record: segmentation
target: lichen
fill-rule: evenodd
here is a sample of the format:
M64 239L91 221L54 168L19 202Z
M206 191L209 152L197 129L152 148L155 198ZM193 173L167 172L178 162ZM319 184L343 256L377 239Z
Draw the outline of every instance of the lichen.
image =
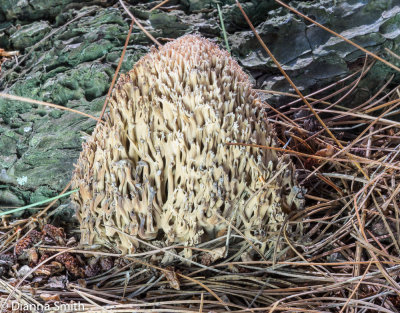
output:
M27 182L27 176L22 176L24 177L18 177L17 179L17 183L22 186L26 184Z

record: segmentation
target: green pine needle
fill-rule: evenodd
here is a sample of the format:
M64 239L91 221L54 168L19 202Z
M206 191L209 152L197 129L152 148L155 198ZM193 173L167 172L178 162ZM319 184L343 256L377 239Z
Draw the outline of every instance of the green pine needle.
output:
M76 189L71 191L70 191L60 195L37 202L23 207L17 208L3 212L0 212L0 216L2 216L10 214L24 210L30 208L42 205L43 204L69 195L73 193L78 191L80 189Z
M227 35L225 28L222 13L219 5L217 2L217 5L220 21L223 34L226 46L226 48L229 53L231 52L230 49L228 40Z

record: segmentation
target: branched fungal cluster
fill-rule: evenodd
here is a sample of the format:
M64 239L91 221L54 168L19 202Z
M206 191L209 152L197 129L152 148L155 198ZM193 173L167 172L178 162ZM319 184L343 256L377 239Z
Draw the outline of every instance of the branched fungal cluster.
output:
M178 243L188 246L223 235L229 227L218 215L230 221L250 238L266 243L270 232L277 231L287 212L299 207L301 200L297 197L293 166L287 157L278 157L275 151L225 144L231 142L276 146L274 130L267 123L257 95L252 89L247 76L229 54L204 38L192 35L186 35L148 54L139 61L130 72L120 78L110 103L110 111L106 118L106 123L98 125L89 140L85 142L72 179L73 187L81 190L73 195L73 201L77 207L77 215L81 223L82 244L109 243L117 246L122 252L132 253L140 244L135 238L145 240L163 239L165 243Z

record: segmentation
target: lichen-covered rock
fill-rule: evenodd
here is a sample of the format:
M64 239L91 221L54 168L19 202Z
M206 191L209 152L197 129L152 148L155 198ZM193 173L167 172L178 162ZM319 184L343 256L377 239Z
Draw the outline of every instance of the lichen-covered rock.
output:
M21 0L17 1L13 0L2 0L0 3L0 18L3 14L6 20L19 19L26 21L32 21L40 19L49 18L53 18L68 8L79 8L93 4L99 3L99 4L107 2L103 0L83 0L79 1L73 0L54 0L50 2L46 0Z
M90 138L84 145L72 181L73 188L80 188L72 197L77 207L77 214L81 224L82 244L113 243L124 252L133 252L138 245L133 236L146 240L156 239L159 235L168 243L178 243L192 245L224 234L229 225L219 219L218 214L231 221L250 238L256 238L265 244L270 232L276 232L286 213L299 207L301 200L297 197L298 189L295 182L293 166L287 156L278 156L274 151L227 144L232 143L251 143L269 146L277 146L274 131L266 121L261 102L251 86L247 76L229 54L207 40L197 36L187 35L167 44L158 50L154 50L139 61L127 75L121 77L110 102L110 111L105 124L99 124Z
M17 31L11 35L10 39L12 44L15 49L20 50L31 46L35 44L44 37L47 33L51 31L51 27L49 25L45 20L41 22L36 22L22 27Z
M31 23L21 27L7 27L8 23L0 24L0 34L3 34L2 26L6 27L5 33L10 40L10 50L16 49L15 44L19 45L21 55L18 66L11 60L3 64L0 81L0 91L7 93L54 103L93 115L98 116L102 108L113 74L118 63L129 26L117 8L92 7L76 10L70 9L57 15L57 25L52 21ZM0 185L4 192L0 199L0 205L5 207L31 203L57 195L71 179L74 164L81 150L82 138L91 133L95 125L95 121L71 112L67 112L33 104L0 98ZM148 49L139 42L146 36L136 29L132 34L134 38L126 53L125 61L122 65L122 71L126 72ZM47 28L37 25L50 25L53 30L61 26L58 32L43 40L49 34ZM25 54L41 39L41 44L28 55ZM66 23L79 15L83 16L63 28ZM37 31L30 37L28 29ZM20 60L26 56L25 62Z

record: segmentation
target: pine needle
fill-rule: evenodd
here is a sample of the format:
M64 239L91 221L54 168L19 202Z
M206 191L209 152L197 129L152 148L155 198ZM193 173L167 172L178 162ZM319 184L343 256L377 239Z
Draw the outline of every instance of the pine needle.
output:
M221 10L219 4L217 3L218 12L220 20L222 30L227 50L230 54L231 52L228 40L227 35L225 28L225 27Z
M61 195L58 195L54 197L31 204L21 207L10 210L4 212L0 212L0 216L2 216L18 212L29 208L41 206L42 204L50 202L69 195L73 193L78 191L80 189L74 189L74 190L67 192Z

